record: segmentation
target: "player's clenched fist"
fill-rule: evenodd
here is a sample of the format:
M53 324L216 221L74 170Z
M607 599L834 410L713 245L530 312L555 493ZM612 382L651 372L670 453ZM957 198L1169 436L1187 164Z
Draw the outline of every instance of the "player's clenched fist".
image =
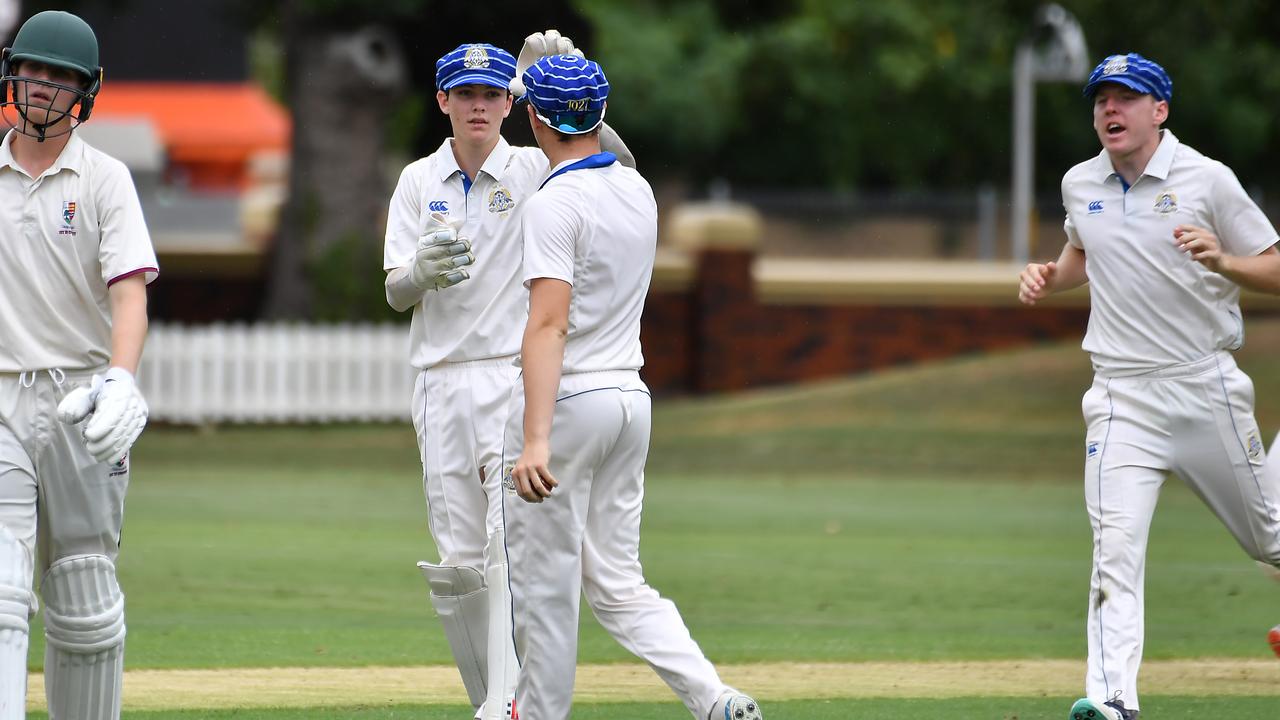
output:
M525 446L512 471L511 477L518 495L527 502L538 503L551 496L553 490L559 483L549 471L549 449L546 444L526 439Z
M1051 261L1045 264L1029 263L1020 275L1019 300L1026 305L1033 305L1038 301L1048 296L1053 290L1053 283L1056 277L1057 269L1056 262Z
M447 288L462 282L471 276L463 267L474 264L475 260L469 240L458 235L457 224L449 222L437 214L433 214L432 219L437 228L420 237L411 270L411 280L416 287L425 290L435 290Z
M149 409L136 384L133 375L123 368L112 367L102 376L94 375L90 387L79 387L68 393L58 405L59 419L64 423L75 424L88 419L83 432L87 448L97 461L116 465L123 460L144 429L149 415Z

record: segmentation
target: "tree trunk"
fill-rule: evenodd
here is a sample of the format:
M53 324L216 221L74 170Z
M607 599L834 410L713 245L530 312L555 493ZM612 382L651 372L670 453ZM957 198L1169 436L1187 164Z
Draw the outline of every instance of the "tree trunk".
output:
M355 29L318 26L306 20L292 2L283 9L287 92L293 119L292 149L288 197L274 248L264 316L271 319L313 319L319 316L335 317L335 309L357 297L368 297L368 283L377 283L377 296L382 296L380 278L384 218L390 192L384 162L385 122L405 90L407 76L401 48L393 33L376 25ZM367 272L372 265L376 271L371 278Z

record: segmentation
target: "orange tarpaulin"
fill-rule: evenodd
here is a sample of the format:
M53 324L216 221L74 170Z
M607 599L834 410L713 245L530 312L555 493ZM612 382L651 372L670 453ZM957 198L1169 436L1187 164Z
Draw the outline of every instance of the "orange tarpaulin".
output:
M119 119L145 117L153 123L173 165L183 169L193 185L207 187L244 187L248 158L262 151L288 152L291 128L289 113L257 85L237 83L108 82L99 93L91 120L112 118Z

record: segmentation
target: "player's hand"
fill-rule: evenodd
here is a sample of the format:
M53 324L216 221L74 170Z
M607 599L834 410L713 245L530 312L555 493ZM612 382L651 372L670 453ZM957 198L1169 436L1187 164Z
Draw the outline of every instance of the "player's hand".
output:
M1213 272L1222 273L1228 257L1222 250L1221 245L1216 235L1207 229L1190 225L1178 225L1173 232L1174 242L1181 251L1188 254L1192 260L1200 263Z
M420 238L411 270L410 278L414 285L424 290L438 290L456 285L471 277L464 267L475 263L475 257L471 250L470 241L457 233L461 222L448 220L438 213L433 213L431 229Z
M1019 300L1026 305L1032 305L1048 296L1052 291L1057 272L1056 262L1052 261L1044 264L1029 263L1019 276Z
M66 424L77 424L87 419L92 412L103 383L103 378L99 375L94 375L89 386L79 386L67 393L59 404L57 410L59 420Z
M511 475L518 495L527 502L538 503L551 496L553 489L558 486L558 482L549 470L549 446L544 442L531 442L527 441L513 469Z
M83 432L88 450L100 462L118 464L124 459L146 425L149 409L135 382L132 374L122 368L112 367L101 377L95 376L92 387L87 389L93 405ZM59 417L65 421L79 422L73 418L83 409L85 395L77 392L86 388L78 388L67 395L59 406ZM86 415L80 414L80 420L84 420Z
M515 74L509 85L509 89L516 97L523 97L526 91L522 79L524 72L539 59L546 56L568 54L583 57L583 52L574 46L571 39L566 36L561 36L557 30L550 29L542 33L534 33L527 36L517 58Z

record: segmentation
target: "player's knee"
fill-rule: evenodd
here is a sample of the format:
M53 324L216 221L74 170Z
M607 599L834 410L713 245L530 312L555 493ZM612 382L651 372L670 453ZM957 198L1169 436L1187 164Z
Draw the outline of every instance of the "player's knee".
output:
M76 654L91 654L122 645L126 631L124 621L124 596L118 584L115 567L110 559L102 555L77 555L57 560L44 575L41 585L41 592L45 602L45 630L48 643L59 650Z
M32 566L29 551L13 534L6 526L0 524L0 629L11 629L24 633L29 631L28 620L35 610L35 601L30 589Z
M584 577L583 591L589 605L595 613L611 613L622 612L639 604L648 604L657 601L665 602L656 591L645 583L642 576L628 577L626 582L604 582L588 575Z

